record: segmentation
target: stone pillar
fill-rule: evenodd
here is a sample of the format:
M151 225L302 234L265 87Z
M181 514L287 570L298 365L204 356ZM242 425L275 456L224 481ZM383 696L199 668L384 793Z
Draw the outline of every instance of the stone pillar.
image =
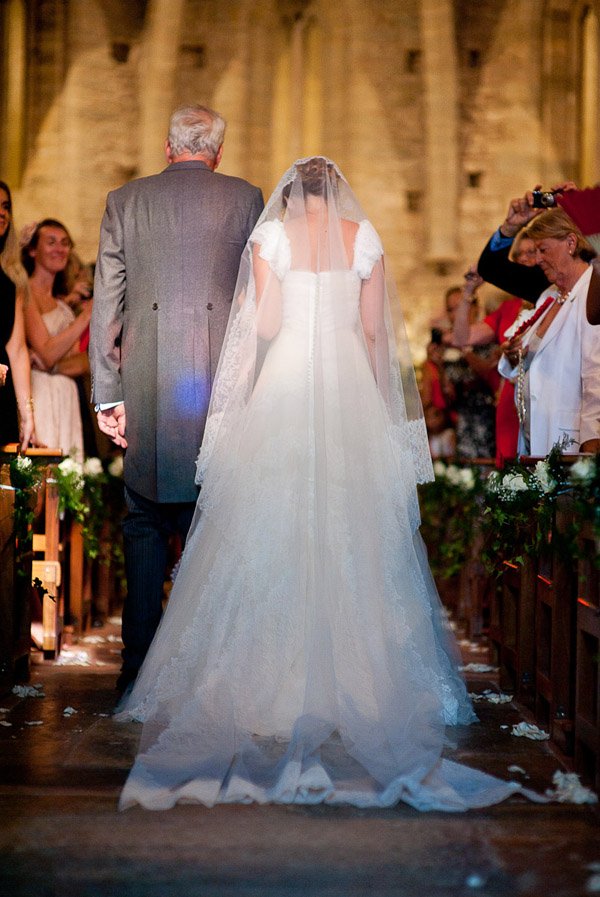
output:
M144 34L143 58L140 67L140 145L139 172L141 176L153 174L165 166L163 147L167 133L169 117L175 103L175 88L177 64L185 0L150 0L147 15L147 23Z
M290 39L290 86L289 103L291 112L290 127L289 153L292 160L299 158L302 154L303 136L304 100L304 45L305 23L304 17L298 17L292 24Z
M453 3L449 0L422 0L420 5L423 59L426 158L428 191L427 258L442 271L457 258L456 236L458 229L457 190L459 179L458 138L458 84Z
M21 180L23 160L25 121L25 107L26 49L25 41L26 23L25 3L21 0L8 0L5 10L5 43L6 49L5 72L5 130L4 134L5 148L4 164L5 178L12 187L17 187Z
M322 139L323 107L323 75L321 63L322 55L322 32L320 22L312 17L307 23L305 43L306 49L305 81L304 90L303 142L302 155L323 154Z
M580 183L582 187L591 186L597 183L600 161L599 144L598 107L600 96L600 82L598 58L600 48L598 12L588 7L581 24L581 44L582 48L581 61L581 101L580 105L581 117L581 134Z

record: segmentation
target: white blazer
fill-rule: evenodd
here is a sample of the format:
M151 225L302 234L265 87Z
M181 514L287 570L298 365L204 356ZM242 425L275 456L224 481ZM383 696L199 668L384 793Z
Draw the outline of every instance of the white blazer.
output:
M575 441L564 449L564 453L578 453L581 442L600 437L600 329L589 324L586 317L586 298L592 271L591 264L577 282L552 322L532 360L529 369L530 403L530 455L545 457L554 445L566 436ZM503 354L498 366L499 374L513 381L518 373ZM522 345L526 346L545 316L547 311L524 336ZM542 304L549 295L556 294L557 287L551 285L538 299L536 307ZM525 453L524 434L520 431L518 450L519 454Z

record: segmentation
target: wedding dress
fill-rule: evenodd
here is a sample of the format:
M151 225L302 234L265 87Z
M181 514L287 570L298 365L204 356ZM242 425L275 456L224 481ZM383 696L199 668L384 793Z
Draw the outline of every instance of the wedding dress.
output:
M284 177L254 231L244 257L198 465L203 484L198 507L164 618L134 687L116 717L144 723L139 753L121 796L120 805L164 809L180 802L350 803L360 807L393 805L401 799L420 809L462 810L499 801L521 788L441 758L445 727L476 720L457 666L458 657L428 567L419 529L416 483L431 475L426 435L409 363L398 365L388 308L381 241L334 164L319 157L298 162Z

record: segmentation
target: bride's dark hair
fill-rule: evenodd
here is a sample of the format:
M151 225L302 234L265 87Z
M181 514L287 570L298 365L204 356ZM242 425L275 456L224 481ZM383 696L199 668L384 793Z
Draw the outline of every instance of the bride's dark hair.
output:
M322 157L315 157L297 166L297 173L300 177L303 193L305 198L310 195L326 198L328 192L327 185L328 179L334 188L337 183L337 176L334 165ZM286 207L294 181L291 181L282 188L282 204Z

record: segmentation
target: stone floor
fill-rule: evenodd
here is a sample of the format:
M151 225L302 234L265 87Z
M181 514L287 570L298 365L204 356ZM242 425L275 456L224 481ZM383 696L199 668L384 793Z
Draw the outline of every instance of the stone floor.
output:
M400 897L505 897L564 897L600 893L600 816L598 805L532 804L516 797L499 806L465 814L419 813L404 805L385 810L316 807L226 806L210 809L187 805L164 812L117 811L117 798L136 749L139 726L113 723L114 682L118 665L118 628L115 620L91 636L103 642L83 641L62 654L63 665L41 661L33 665L31 684L41 683L44 697L0 695L0 897L222 897ZM480 724L453 730L450 756L503 777L520 777L532 788L544 792L561 763L547 743L511 736L511 725L525 718L515 704L477 704ZM499 690L493 673L469 674L470 691ZM486 661L485 649L473 652L466 646L467 660ZM524 773L509 773L512 764L521 767Z

